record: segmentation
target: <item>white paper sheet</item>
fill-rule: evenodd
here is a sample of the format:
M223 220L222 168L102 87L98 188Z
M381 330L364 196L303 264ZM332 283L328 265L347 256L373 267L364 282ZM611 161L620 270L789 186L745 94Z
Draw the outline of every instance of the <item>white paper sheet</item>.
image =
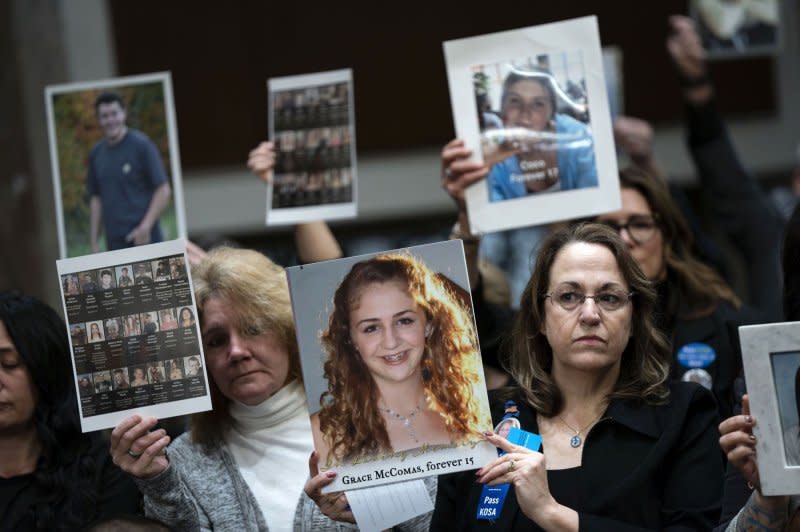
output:
M403 482L349 491L345 492L350 506L361 532L377 532L386 529L427 512L431 512L434 506L423 480L419 479Z

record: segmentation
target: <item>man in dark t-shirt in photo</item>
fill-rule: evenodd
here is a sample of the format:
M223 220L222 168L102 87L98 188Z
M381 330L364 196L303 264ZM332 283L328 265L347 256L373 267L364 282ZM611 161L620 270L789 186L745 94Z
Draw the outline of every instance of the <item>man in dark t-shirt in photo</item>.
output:
M170 202L171 188L156 146L144 133L127 127L125 106L120 96L110 91L99 94L95 102L96 116L104 136L90 152L87 184L90 201L90 241L92 252L98 252L101 221L105 232L108 250L113 250L162 241L163 237L158 218Z

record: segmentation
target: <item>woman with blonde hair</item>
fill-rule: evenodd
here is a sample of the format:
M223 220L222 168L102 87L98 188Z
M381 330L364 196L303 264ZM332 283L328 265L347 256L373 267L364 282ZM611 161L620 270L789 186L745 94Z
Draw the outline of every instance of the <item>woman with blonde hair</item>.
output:
M477 338L467 292L443 275L433 272L420 260L408 254L391 254L377 256L355 264L336 290L333 311L321 340L328 356L323 368L329 389L321 397L321 410L311 418L317 447L325 466L361 456L420 447L424 444L460 443L491 428L488 410L480 404L476 391L483 385Z
M189 246L193 284L213 410L190 416L190 430L170 444L168 455L164 451L170 441L162 429L154 430L157 419L133 416L120 423L112 432L111 447L115 463L134 477L145 496L145 512L177 530L340 530L341 525L326 517L354 522L345 495L339 492L320 494L321 487L333 481L334 472L316 474L308 481L313 446L306 400L300 375L299 356L285 271L257 251L219 247L207 254L196 246ZM324 221L297 225L296 236L299 257L306 262L339 258L342 252ZM250 168L265 180L270 176L274 157L272 146L264 142L250 153ZM428 530L424 521L415 530Z
M313 449L310 434L287 284L284 270L256 251L217 247L193 269L193 280L209 379L213 410L190 416L190 430L169 445L169 456L163 453L170 439L160 430L151 431L156 423L155 418L132 416L117 426L112 435L112 454L122 469L133 475L145 497L146 513L179 530L226 528L245 530L287 530L293 528L294 515L308 474L308 457Z

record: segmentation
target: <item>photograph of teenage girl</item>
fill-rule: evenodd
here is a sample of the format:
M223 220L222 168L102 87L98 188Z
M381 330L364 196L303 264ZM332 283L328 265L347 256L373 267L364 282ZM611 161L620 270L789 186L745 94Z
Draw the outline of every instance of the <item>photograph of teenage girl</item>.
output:
M320 396L320 411L312 416L312 430L320 462L328 467L358 458L432 445L458 444L478 436L491 425L487 407L478 392L484 385L477 340L469 297L465 290L444 275L433 271L422 261L407 253L383 254L355 263L336 290L327 329L322 333L321 342L325 352L324 373L328 388Z
M474 67L473 79L484 159L491 167L487 182L489 189L489 200L493 202L524 197L532 194L599 186L589 119L589 112L581 53L544 54L529 59ZM491 109L499 102L499 110Z
M191 308L187 307L183 307L179 312L179 327L183 328L192 327L195 325L195 319L194 314Z
M101 321L95 321L93 322L89 322L89 342L91 343L100 342L105 340Z

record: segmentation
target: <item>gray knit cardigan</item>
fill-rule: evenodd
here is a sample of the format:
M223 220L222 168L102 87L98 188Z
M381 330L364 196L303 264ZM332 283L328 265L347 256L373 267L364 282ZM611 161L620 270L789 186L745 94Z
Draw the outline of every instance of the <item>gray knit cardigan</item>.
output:
M268 530L258 503L240 473L234 458L221 437L205 447L193 442L187 432L173 442L168 449L170 465L162 473L151 479L135 479L144 496L146 514L177 530L186 531L210 530L219 531L264 531ZM294 522L294 531L322 531L339 532L358 530L355 525L333 521L322 514L316 504L303 492L296 508ZM428 531L431 514L427 513L394 527L396 531L411 532ZM436 489L436 477L430 477L424 481L431 497L435 501Z

